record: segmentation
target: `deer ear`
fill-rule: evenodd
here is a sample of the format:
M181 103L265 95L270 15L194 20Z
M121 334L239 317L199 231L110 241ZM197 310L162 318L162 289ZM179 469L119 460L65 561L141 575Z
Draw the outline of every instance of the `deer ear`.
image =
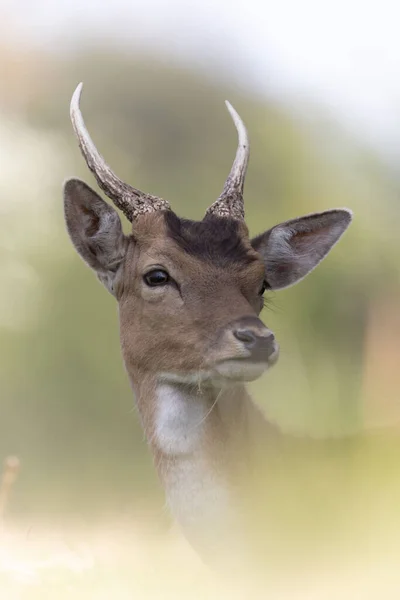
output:
M125 255L127 246L127 238L123 233L120 219L116 211L85 183L77 179L70 179L64 185L64 206L66 226L72 242L80 256L96 272L98 277L110 292L114 295L114 280Z
M351 211L344 209L338 209L309 215L285 222L276 226L253 239L251 243L254 249L261 254L265 264L266 274L266 280L271 289L281 289L297 283L318 265L336 243L350 224L352 217Z

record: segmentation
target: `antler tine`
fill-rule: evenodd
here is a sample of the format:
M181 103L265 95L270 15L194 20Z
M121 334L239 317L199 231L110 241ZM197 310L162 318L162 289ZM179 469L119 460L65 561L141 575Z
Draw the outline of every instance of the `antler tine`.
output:
M245 126L239 115L229 102L225 101L226 105L236 127L238 135L238 145L236 155L229 175L226 181L222 192L218 200L209 207L206 212L206 216L211 214L222 217L228 217L240 220L244 220L244 212L243 191L245 178L250 152L248 134Z
M94 175L100 187L105 193L124 214L131 222L141 214L163 210L169 210L170 206L167 201L159 197L144 193L137 189L125 183L117 177L107 164L96 148L86 128L80 109L80 99L83 85L81 82L77 87L72 97L70 108L70 114L73 128L78 140L81 151L89 168Z

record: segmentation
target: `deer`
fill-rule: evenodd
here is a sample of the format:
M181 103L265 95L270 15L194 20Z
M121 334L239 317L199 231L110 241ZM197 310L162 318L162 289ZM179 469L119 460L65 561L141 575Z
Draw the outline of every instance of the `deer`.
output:
M219 197L207 210L202 221L187 220L175 214L167 200L141 191L119 179L98 151L86 128L80 108L82 82L73 94L70 106L71 121L82 154L99 187L132 224L130 235L125 234L117 211L81 179L66 179L63 189L66 228L76 251L118 303L120 342L124 364L136 401L137 410L172 517L201 558L209 564L225 563L230 568L258 544L249 532L257 528L253 515L256 505L263 508L254 484L271 464L280 466L285 436L260 410L247 391L246 384L259 378L278 362L279 346L274 334L260 318L266 292L290 287L302 280L323 260L352 222L352 210L341 208L310 214L277 224L254 237L250 236L244 217L244 184L249 158L249 137L243 121L230 103L226 105L237 131L238 146L232 167ZM266 483L262 491L272 491Z

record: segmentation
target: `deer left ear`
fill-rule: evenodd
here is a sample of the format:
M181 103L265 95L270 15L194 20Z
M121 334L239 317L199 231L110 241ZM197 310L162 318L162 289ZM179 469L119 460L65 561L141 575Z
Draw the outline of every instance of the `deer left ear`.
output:
M352 212L346 209L338 209L309 215L288 221L276 226L253 239L251 243L254 249L261 254L265 264L266 280L271 289L281 289L297 283L316 267L337 242L349 225L352 219Z

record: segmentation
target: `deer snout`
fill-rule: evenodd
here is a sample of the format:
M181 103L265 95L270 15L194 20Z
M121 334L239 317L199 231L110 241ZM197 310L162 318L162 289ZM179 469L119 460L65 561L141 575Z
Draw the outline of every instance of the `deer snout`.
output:
M269 331L266 335L258 335L248 329L238 329L233 332L233 334L237 339L243 343L245 347L251 354L250 358L256 362L266 360L272 355L275 350L276 345L275 341L275 337L273 333Z
M279 353L279 347L272 332L255 316L245 316L232 322L221 331L215 353L212 358L217 375L226 379L240 381L251 381L261 376L267 368L273 365L277 361Z
M233 325L232 329L232 333L235 339L239 341L247 352L247 358L255 362L267 362L273 354L277 352L277 345L274 334L256 317L246 317Z

